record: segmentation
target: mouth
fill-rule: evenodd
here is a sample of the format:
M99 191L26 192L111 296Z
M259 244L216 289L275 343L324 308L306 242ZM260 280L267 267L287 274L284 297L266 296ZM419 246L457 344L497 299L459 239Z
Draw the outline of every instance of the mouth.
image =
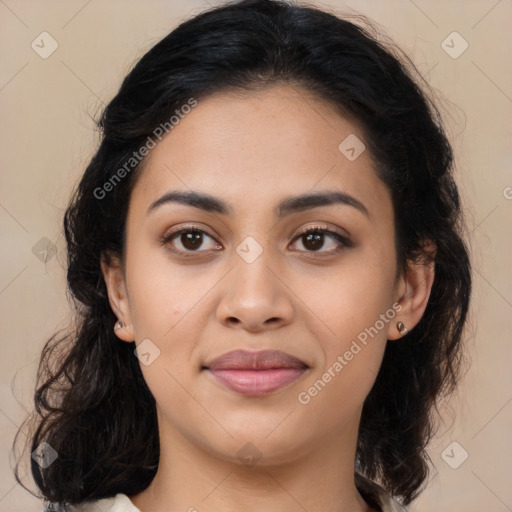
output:
M216 381L235 392L248 396L261 396L289 385L299 379L309 368L306 363L295 357L278 350L266 350L258 351L236 350L223 355L207 364L201 368L214 377Z

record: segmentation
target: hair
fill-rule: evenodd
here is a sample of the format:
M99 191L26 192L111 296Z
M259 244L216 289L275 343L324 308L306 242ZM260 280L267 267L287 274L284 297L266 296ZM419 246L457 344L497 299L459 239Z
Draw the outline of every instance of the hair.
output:
M58 454L57 460L44 469L31 458L31 473L44 499L61 506L113 496L117 493L136 494L147 488L155 475L159 460L159 442L155 401L143 378L133 343L120 343L112 330L116 319L110 305L99 261L109 255L124 256L126 219L131 192L143 170L145 158L111 188L107 198L98 199L96 191L114 176L159 127L192 98L200 101L213 93L254 91L281 83L313 94L361 126L379 178L389 187L395 215L395 240L398 273L405 272L408 264L426 256L434 266L435 276L426 310L418 324L399 342L388 342L376 381L364 402L356 453L356 470L379 483L405 506L418 496L429 473L428 443L434 433L438 399L456 390L465 357L462 343L471 290L471 267L466 243L459 195L453 176L453 155L438 108L426 92L429 87L406 54L377 30L372 22L360 14L342 17L315 7L270 0L244 0L207 10L182 23L154 46L132 68L97 123L101 131L100 144L73 193L62 222L67 244L67 280L74 306L75 327L53 335L42 349L35 392L34 430L28 440L32 452L45 440ZM436 254L425 255L426 242L435 242Z

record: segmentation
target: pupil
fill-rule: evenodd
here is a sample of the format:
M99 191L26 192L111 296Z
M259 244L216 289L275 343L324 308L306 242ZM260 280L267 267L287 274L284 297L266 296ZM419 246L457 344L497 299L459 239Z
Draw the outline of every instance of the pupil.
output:
M323 244L323 239L324 235L321 233L311 233L307 235L306 236L306 240L305 247L314 250L321 248ZM308 243L312 243L312 247L308 247Z
M182 243L185 248L190 249L195 249L199 247L200 247L202 241L201 238L201 233L193 232L188 232L190 233L183 234L182 237ZM183 236L185 237L185 241L183 241Z

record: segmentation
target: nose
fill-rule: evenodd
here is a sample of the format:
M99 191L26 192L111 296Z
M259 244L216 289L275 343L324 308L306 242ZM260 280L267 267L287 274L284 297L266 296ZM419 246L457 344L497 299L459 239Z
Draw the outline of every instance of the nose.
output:
M273 268L264 251L254 262L248 263L241 259L235 262L235 266L223 282L222 296L217 309L217 316L219 321L228 327L242 329L252 333L283 327L293 321L294 309L292 299L293 293L286 283L278 269Z

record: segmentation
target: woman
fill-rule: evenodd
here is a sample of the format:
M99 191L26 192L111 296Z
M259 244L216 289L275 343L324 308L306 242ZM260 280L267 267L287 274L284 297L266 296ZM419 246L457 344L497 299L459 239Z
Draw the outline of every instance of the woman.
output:
M453 390L459 376L462 338L471 290L470 263L463 237L459 197L452 175L452 152L437 109L417 80L414 66L392 44L379 42L375 32L320 10L269 0L247 0L214 8L183 23L149 51L130 72L98 122L104 136L65 213L64 226L68 247L68 284L78 307L77 331L51 338L43 351L36 394L37 424L31 442L33 476L50 509L116 512L194 510L309 511L366 512L403 510L420 492L428 474L426 446L433 433L432 411L439 396Z

